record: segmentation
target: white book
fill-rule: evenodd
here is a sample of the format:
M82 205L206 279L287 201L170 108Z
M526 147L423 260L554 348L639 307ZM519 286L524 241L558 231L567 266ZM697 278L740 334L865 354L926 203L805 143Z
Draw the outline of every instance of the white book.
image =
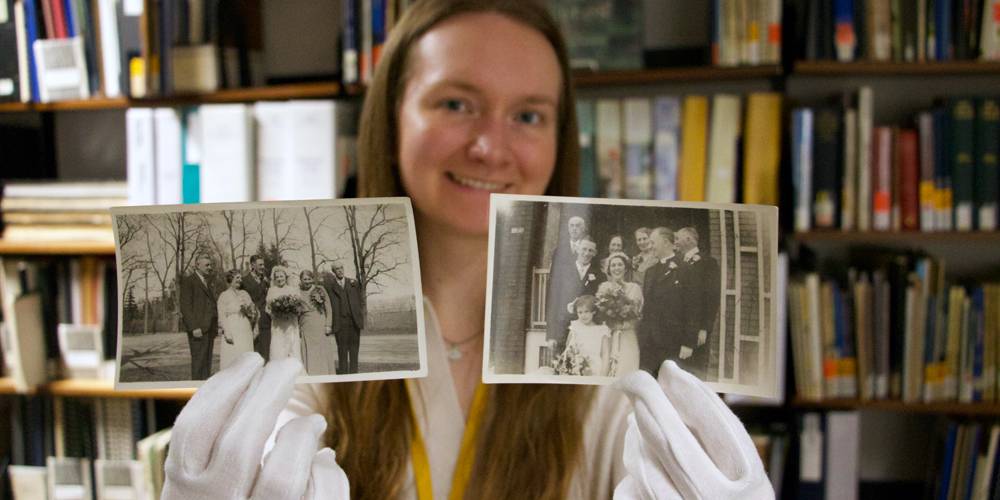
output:
M38 40L34 42L33 51L36 63L40 101L44 103L71 100L80 100L90 98L90 93L82 37L78 36L71 38Z
M621 113L621 101L617 99L599 99L596 104L596 150L598 161L598 171L600 182L603 186L603 191L598 190L597 195L609 198L620 198L622 194L621 178L622 174L622 136Z
M819 389L818 394L823 395L824 378L823 373L823 349L821 307L820 293L821 281L818 273L810 273L805 279L808 301L808 355L811 359L811 372L809 376L809 382L812 387Z
M156 204L155 161L154 114L152 108L128 108L126 112L126 160L127 166L126 175L129 205L152 205Z
M681 102L679 98L674 96L662 96L656 98L654 102L653 120L654 138L654 173L655 199L665 201L675 201L677 197L678 165L680 150L680 140L679 131L681 111Z
M147 500L146 480L144 468L144 463L136 460L110 460L96 459L94 465L97 500Z
M90 460L86 458L67 458L47 457L46 461L47 469L47 477L49 498L55 500L91 500L91 471Z
M980 454L977 462L972 493L972 500L989 500L989 496L991 484L998 479L992 477L995 461L997 460L998 446L1000 443L1000 424L994 424L991 428L989 435L989 439L985 454Z
M988 0L983 3L982 23L980 47L981 52L980 59L984 61L1000 61L1000 19L996 14L1000 9L1000 4L995 0Z
M736 199L737 150L739 146L742 127L742 102L740 96L727 94L718 94L713 97L709 142L705 201L716 203L734 203Z
M46 500L48 498L47 487L47 468L42 466L26 466L10 465L8 468L12 492L14 500Z
M15 32L18 62L19 80L19 100L22 102L30 102L31 98L31 88L27 37L25 19L25 14L23 0L17 0L14 6L14 12Z
M650 199L652 194L651 158L652 142L652 112L650 100L645 98L631 98L625 100L623 105L624 145L624 169L626 180L626 197L633 199Z
M181 127L179 111L173 108L155 108L154 113L155 146L156 204L182 204L182 190Z
M310 101L292 101L288 103L291 110L293 183L293 193L296 199L332 199L342 197L346 186L347 172L344 167L350 166L342 161L339 138L357 136L357 106L349 102L326 100L312 100Z
M856 411L831 411L826 414L826 426L825 430L826 438L825 459L826 465L825 500L857 500L859 496L860 476L860 413Z
M811 227L812 189L812 161L813 139L813 124L814 114L812 108L798 108L793 111L792 162L795 203L794 225L796 231L803 232L809 231Z
M254 145L253 120L249 104L210 104L200 107L200 113L202 132L202 163L200 167L200 199L201 203L226 202L243 202L252 201L256 193L256 162L254 156Z
M70 316L71 323L79 325L83 323L83 309L82 304L83 300L82 281L80 258L69 259L70 300L71 307Z
M63 362L69 373L69 378L99 379L104 359L103 351L103 328L99 325L86 325L59 323L57 330L60 352Z
M857 206L856 196L857 160L858 136L857 132L858 118L858 110L849 107L845 112L844 117L843 184L843 190L841 207L842 215L841 220L842 230L850 231L855 229L855 213Z
M119 42L116 8L116 0L97 0L97 12L99 28L102 71L102 78L105 96L110 98L121 96L120 76L121 72L121 66Z
M857 165L857 187L856 191L857 203L857 231L867 231L871 229L872 221L872 208L871 204L872 196L872 151L873 117L873 91L871 87L860 87L858 99L858 123L857 128L858 132L857 151L858 156Z
M4 361L8 375L12 378L16 392L25 392L46 381L46 358L44 336L41 315L41 299L38 293L22 295L19 273L18 262L11 260L0 260L0 290L2 290L2 310L4 314L4 322L0 327L0 341L3 347Z
M257 182L258 188L257 199L264 201L296 199L293 191L295 171L293 167L291 115L292 111L286 102L275 102L264 101L254 104L253 111L256 125L257 143ZM323 143L330 142L328 137Z
M929 112L921 112L918 117L920 164L921 175L919 192L920 196L920 226L922 232L933 232L936 228L935 222L937 218L933 195L925 197L925 191L934 189L933 181L935 168L934 145L934 115Z

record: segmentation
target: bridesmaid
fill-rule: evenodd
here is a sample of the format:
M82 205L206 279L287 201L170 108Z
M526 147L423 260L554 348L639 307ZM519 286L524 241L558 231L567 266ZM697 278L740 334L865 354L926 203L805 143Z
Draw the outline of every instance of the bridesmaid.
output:
M328 338L332 333L332 321L333 317L330 299L324 287L314 284L313 272L309 270L303 270L300 274L300 294L306 305L305 309L299 320L299 327L302 339L302 359L306 372L310 375L325 375L335 373L335 365Z
M256 309L248 293L240 288L242 279L238 270L232 269L226 273L225 278L229 287L220 294L217 304L219 323L219 331L224 340L221 347L220 359L220 369L226 369L241 353L253 351L253 342L258 331L252 326L252 319L257 316Z

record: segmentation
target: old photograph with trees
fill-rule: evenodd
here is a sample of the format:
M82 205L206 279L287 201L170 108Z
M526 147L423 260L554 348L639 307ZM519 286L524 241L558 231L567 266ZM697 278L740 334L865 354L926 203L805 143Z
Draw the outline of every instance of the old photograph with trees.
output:
M414 377L426 370L418 268L409 199L373 199L202 205L113 209L119 278L120 310L117 384L124 388L189 386L219 371L244 352L256 351L266 360L297 356L303 363L303 381L340 381Z

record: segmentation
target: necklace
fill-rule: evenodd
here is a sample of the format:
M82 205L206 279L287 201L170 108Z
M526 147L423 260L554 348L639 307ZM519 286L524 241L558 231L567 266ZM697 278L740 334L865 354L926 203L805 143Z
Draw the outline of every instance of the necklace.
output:
M476 333L465 339L456 342L452 342L447 339L442 337L447 345L446 353L449 360L453 362L461 359L463 355L460 347L472 341L478 337L481 333Z

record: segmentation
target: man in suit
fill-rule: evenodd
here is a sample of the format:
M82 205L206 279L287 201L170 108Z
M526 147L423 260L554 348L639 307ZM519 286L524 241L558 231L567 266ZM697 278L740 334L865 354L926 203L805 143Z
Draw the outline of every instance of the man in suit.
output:
M716 259L710 256L700 254L698 245L699 237L696 228L686 226L675 233L675 244L682 263L681 268L683 272L680 282L683 297L686 303L684 309L687 315L685 338L685 343L680 349L678 365L703 380L707 377L710 347L707 342L709 333L713 330L721 299L721 281L720 268Z
M329 294L333 316L332 332L337 344L338 358L337 374L351 374L358 373L358 358L360 342L360 332L364 327L363 302L360 287L357 281L346 277L343 263L338 261L331 264L332 274L324 275L323 285Z
M597 251L596 243L588 236L584 236L577 242L576 249L577 258L569 266L559 267L554 267L550 270L546 317L547 327L547 339L554 347L556 353L561 352L565 347L565 342L568 335L568 328L573 315L569 310L569 304L576 300L581 295L595 295L600 282L599 275L599 267L594 261Z
M657 262L647 269L644 278L643 288L644 306L637 334L640 352L640 368L656 375L662 362L667 359L678 360L684 340L684 315L680 284L681 274L680 263L674 252L674 232L667 228L660 227L653 230L650 235L650 240Z
M263 357L266 363L269 359L269 355L271 335L271 319L265 310L266 300L269 285L264 262L262 256L255 255L250 258L251 271L242 279L242 287L248 294L260 313L260 317L258 321L258 335L254 341L254 350Z
M206 380L211 373L214 343L218 330L218 321L217 304L219 293L212 281L213 264L207 256L198 256L196 259L195 272L183 278L180 283L179 296L181 318L187 334L191 357L192 380Z

